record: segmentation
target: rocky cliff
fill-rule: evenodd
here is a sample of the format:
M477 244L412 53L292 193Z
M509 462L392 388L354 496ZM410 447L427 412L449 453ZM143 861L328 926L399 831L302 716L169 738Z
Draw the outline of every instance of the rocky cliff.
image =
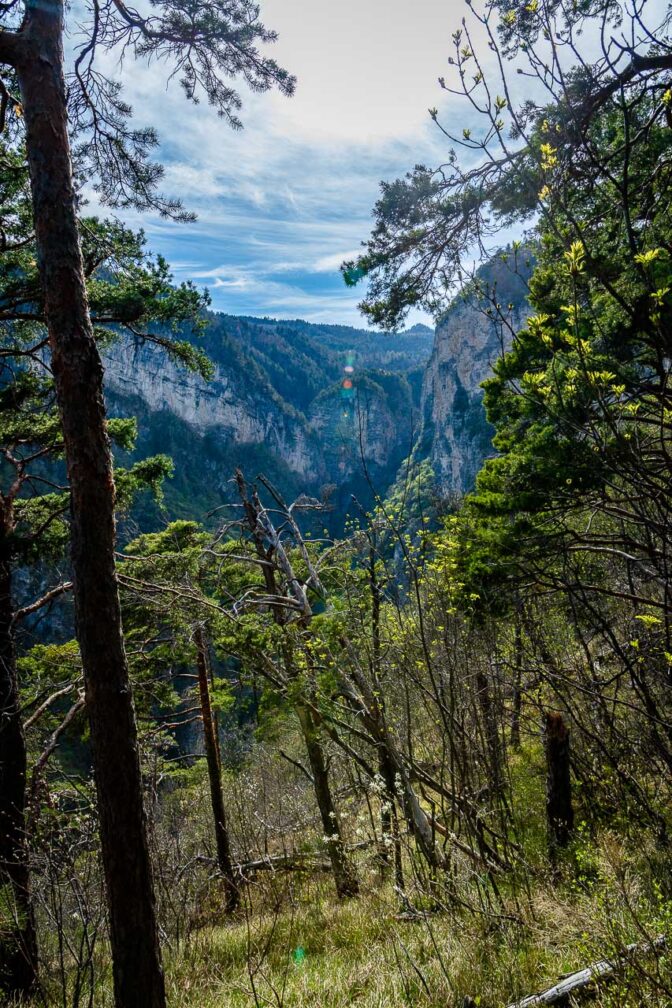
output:
M165 489L168 516L202 517L232 497L231 476L238 465L251 477L262 471L289 497L303 492L330 497L332 510L326 524L337 533L348 510L370 507L375 495L386 495L406 458L430 464L437 490L445 497L456 497L471 489L484 459L492 452L491 431L484 414L482 383L527 316L526 283L531 267L528 253L498 255L480 271L440 319L435 333L423 325L399 334L374 333L345 327L211 314L201 344L216 368L209 383L175 365L156 346L117 344L108 351L105 363L109 407L115 413L139 418L138 457L162 451L175 459L175 477ZM154 521L156 516L148 513L140 521Z
M217 438L239 453L245 446L263 445L300 478L312 481L320 461L314 449L304 417L275 393L271 386L248 368L217 361L213 380L207 381L173 363L160 348L150 343L132 345L119 343L105 357L105 371L108 396L115 406L125 403L131 408L139 406L147 426L155 426L166 415L190 429L195 439ZM162 428L166 438L164 452L171 454L170 426Z
M417 460L429 459L439 491L446 497L458 497L473 488L476 475L486 457L492 453L492 429L486 420L481 383L491 374L493 363L510 346L513 333L523 325L528 313L526 280L529 276L531 264L527 255L515 257L504 254L494 259L479 271L474 281L454 301L437 324L432 352L423 378L420 409L422 426L415 451Z
M375 492L384 494L393 481L401 461L410 453L417 424L421 377L433 340L433 331L422 325L402 334L373 333L340 326L324 326L267 319L246 319L214 314L200 343L216 368L212 381L205 381L168 360L164 352L152 344L114 344L105 355L108 408L117 415L136 415L139 423L138 457L162 451L175 459L175 477L166 488L166 509L170 515L201 517L231 497L230 479L236 466L242 466L251 477L262 471L290 496L303 492L329 495L333 506L330 523L337 530L354 496L367 508Z
M323 391L312 403L310 413L311 428L320 446L325 471L329 474L328 485L331 502L337 513L345 513L349 508L351 496L356 498L355 509L371 507L375 495L384 495L391 485L402 463L412 452L419 414L411 385L406 374L372 370L354 375L350 381L340 382Z

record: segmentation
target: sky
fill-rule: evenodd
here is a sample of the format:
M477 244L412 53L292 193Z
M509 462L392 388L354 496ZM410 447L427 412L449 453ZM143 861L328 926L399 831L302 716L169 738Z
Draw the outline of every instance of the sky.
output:
M365 291L346 289L337 266L356 253L371 230L371 213L381 179L394 180L418 163L439 164L446 156L447 143L429 117L428 108L443 105L437 78L446 73L451 37L466 7L456 0L311 0L262 0L262 21L279 33L279 40L267 52L298 78L295 97L242 92L244 130L234 133L205 104L189 105L177 84L165 85L166 68L159 63L147 68L129 61L118 71L138 124L154 124L162 141L158 156L167 169L162 189L199 215L195 224L178 224L145 213L125 220L146 230L149 247L168 258L176 280L189 279L210 290L213 308L229 313L338 323L366 327L356 305ZM419 310L408 317L410 323L432 321Z
M429 115L428 108L438 108L440 122L459 135L466 126L476 135L484 125L465 100L446 95L437 79L457 74L449 65L453 35L465 15L486 78L497 93L497 62L482 31L476 30L467 0L339 0L261 0L262 22L279 33L279 40L265 51L299 79L292 99L275 92L251 94L241 85L243 130L234 133L206 104L190 105L176 80L165 84L171 68L159 60L148 66L132 60L106 66L108 74L122 82L138 126L154 125L162 141L157 156L165 166L164 194L178 197L199 216L195 223L178 224L148 213L123 216L130 225L144 228L151 249L167 257L177 281L188 279L209 289L214 309L230 313L366 326L357 304L366 291L345 288L338 267L343 260L355 256L372 229L372 210L382 180L394 180L420 163L435 167L447 159L449 144ZM530 97L548 101L528 76L518 76L511 65L503 67L514 103ZM668 0L645 0L653 25L664 12ZM596 56L599 38L588 31L583 39L587 57ZM419 310L410 313L408 323L433 321Z

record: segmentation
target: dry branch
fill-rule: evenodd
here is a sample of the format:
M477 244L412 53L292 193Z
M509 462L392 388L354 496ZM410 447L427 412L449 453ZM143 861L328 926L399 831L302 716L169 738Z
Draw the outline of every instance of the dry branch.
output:
M588 995L594 988L595 981L610 982L628 963L650 954L659 954L667 948L666 937L660 936L651 942L631 944L617 953L613 959L599 961L583 969L566 976L553 986L542 992L528 996L511 1004L507 1008L534 1008L534 1006L555 1005L568 1005L571 998Z

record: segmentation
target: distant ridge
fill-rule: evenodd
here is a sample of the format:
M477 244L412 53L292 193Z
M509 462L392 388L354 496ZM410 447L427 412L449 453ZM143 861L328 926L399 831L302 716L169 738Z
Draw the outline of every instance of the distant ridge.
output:
M410 335L420 335L425 336L434 334L434 330L430 327L422 323L416 323L415 325L403 331L403 335L409 336Z
M355 496L359 507L371 507L374 492L385 495L403 461L411 452L419 424L420 389L435 335L427 326L415 326L407 332L386 333L340 325L210 313L201 337L183 336L205 350L216 370L209 383L167 361L161 351L151 345L118 344L110 347L105 359L107 396L110 412L139 418L138 458L163 451L175 460L175 477L166 484L164 510L171 517L202 517L229 498L231 473L240 465L253 477L263 471L289 498L303 492L329 494L331 511L323 519L337 532ZM136 518L149 528L154 518L137 514Z

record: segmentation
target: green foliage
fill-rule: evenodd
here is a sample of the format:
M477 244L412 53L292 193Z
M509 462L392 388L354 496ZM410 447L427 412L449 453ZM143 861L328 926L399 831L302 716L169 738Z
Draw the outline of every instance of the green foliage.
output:
M164 481L173 475L174 467L172 459L165 455L158 455L135 463L131 468L127 470L117 467L115 473L116 502L119 508L129 508L140 491L149 490L156 501L160 502L162 498Z
M19 565L61 557L68 539L68 498L61 428L51 379L44 364L48 363L48 349L31 216L31 205L24 149L10 137L0 147L0 188L4 197L2 219L4 240L0 262L0 301L2 361L0 365L0 433L3 518L1 533L11 561ZM204 326L203 311L209 300L189 283L175 287L166 261L147 252L143 232L134 232L119 222L90 217L79 222L89 301L96 337L102 343L116 339L151 340L183 365L206 377L213 371L210 363L193 339ZM173 470L171 462L163 452L116 468L118 509L127 511L139 494L147 490L159 501L163 483ZM128 417L108 420L108 432L115 448L126 455L133 452L137 439L137 421ZM192 341L176 338L191 328Z
M530 282L530 300L535 311L484 385L487 415L496 432L494 443L500 455L486 463L478 478L476 491L466 502L456 543L463 580L475 592L501 602L500 586L535 571L535 577L600 582L599 566L588 542L582 555L578 547L588 512L597 507L602 517L593 519L595 545L618 548L614 522L619 494L658 494L666 481L660 469L668 436L667 372L662 362L668 351L671 311L672 267L668 253L670 191L659 177L654 175L655 207L637 233L637 252L632 253L611 185L586 188L576 185L555 204L551 197L549 222L541 225L538 261ZM647 185L651 163L667 156L671 142L668 129L652 124L645 141L629 154L630 214L641 218L652 195ZM623 150L618 118L607 113L593 124L604 147L613 149L614 164ZM652 109L641 109L642 123ZM578 225L581 239L571 239ZM630 530L628 551L634 552Z
M639 92L626 125L617 103L606 103L585 127L610 168L595 174L565 122L566 104L528 109L526 142L499 174L463 177L457 189L423 167L382 191L377 232L364 258L345 268L347 282L372 275L368 314L390 326L414 302L438 308L488 212L498 225L543 208L533 247L518 244L498 256L501 277L513 259L518 280L489 284L477 273L462 296L498 318L528 281L533 311L483 390L499 456L486 463L474 492L455 513L439 516L430 464L404 464L387 499L375 489L370 513L361 505L339 541L302 541L278 497L264 514L277 524L248 527L239 511L225 512L213 459L193 467L193 442L174 417L147 434L145 420L111 419L119 508L126 510L145 488L158 497L173 464L163 453L132 462L137 437L179 434L180 504L217 506L218 532L183 518L129 542L118 567L128 657L152 784L152 836L166 918L177 933L168 974L173 1000L203 1005L270 1000L299 1005L427 1005L505 1003L627 944L669 929L669 680L672 660L667 582L669 484L671 269L669 135L656 84ZM271 872L246 887L246 920L220 929L218 891L199 824L206 784L201 766L178 764L180 733L191 719L195 669L205 675L204 644L212 667L212 705L221 716L252 722L257 736L243 759L231 760L224 781L236 857L301 852L322 858L323 831L296 755L295 708L311 711L308 739L319 736L343 818L364 841L351 850L368 885L364 896L336 908L324 900L317 873ZM220 368L242 374L240 394L255 402L261 391L284 418L297 419L309 403L330 404L346 353L357 340L356 394L398 416L411 412L413 397L404 373L415 342L407 334L387 340L382 361L364 334L292 323L214 318L204 327L202 344ZM49 382L37 376L34 341L44 340L38 302L21 301L17 286L7 341L12 369L0 393L4 485L20 476L4 531L13 565L58 556L68 539L60 428ZM203 376L211 372L186 330L199 299L191 287L172 289L165 262L145 258L142 238L113 223L82 222L91 300L100 341L130 336L152 340ZM35 752L58 726L82 679L78 646L73 641L32 647L20 660L24 709L33 712L55 691L29 736ZM577 829L561 856L549 859L545 748L538 724L556 707L568 726ZM42 835L73 842L73 861L54 859L77 884L97 854L81 822L66 820L69 735L51 768L52 806ZM600 1004L667 1003L669 962L658 971L626 971ZM522 11L501 0L502 36L510 53L537 37L539 6L535 0ZM381 859L394 815L400 828L402 881L391 889ZM457 383L453 411L460 430L479 436L474 399ZM425 873L417 824L423 821L450 867ZM265 754L282 748L302 785L285 768L278 785ZM509 99L493 93L493 133L502 134ZM421 271L440 252L448 261L437 288ZM583 100L593 89L570 72L567 101ZM454 36L459 68L476 61L460 30ZM7 182L9 204L20 227L22 189ZM50 898L59 890L49 861L41 879ZM7 287L34 270L28 257ZM319 568L321 585L308 583L311 564ZM541 8L553 17L562 9L550 0ZM199 495L189 500L188 466ZM68 732L86 740L81 721ZM626 126L646 142L629 143ZM88 937L78 922L68 934Z
M45 690L45 683L52 684L61 681L70 681L74 682L81 678L81 661L77 641L72 640L62 644L37 644L18 660L18 664L26 683L33 688L35 696L39 696Z
M157 342L183 364L207 376L210 372L210 366L203 352L192 344L174 337L185 325L195 336L203 327L202 313L209 303L208 295L200 292L189 282L175 286L167 262L161 257L148 254L144 233L133 231L117 220L104 220L97 217L81 217L79 226L92 322L98 338L103 341L117 338L121 334L134 340L147 339ZM32 222L32 208L24 149L17 140L8 139L0 147L0 189L4 240L0 262L0 310L5 348L15 347L18 356L32 343L32 350L44 347L42 291L39 280Z

